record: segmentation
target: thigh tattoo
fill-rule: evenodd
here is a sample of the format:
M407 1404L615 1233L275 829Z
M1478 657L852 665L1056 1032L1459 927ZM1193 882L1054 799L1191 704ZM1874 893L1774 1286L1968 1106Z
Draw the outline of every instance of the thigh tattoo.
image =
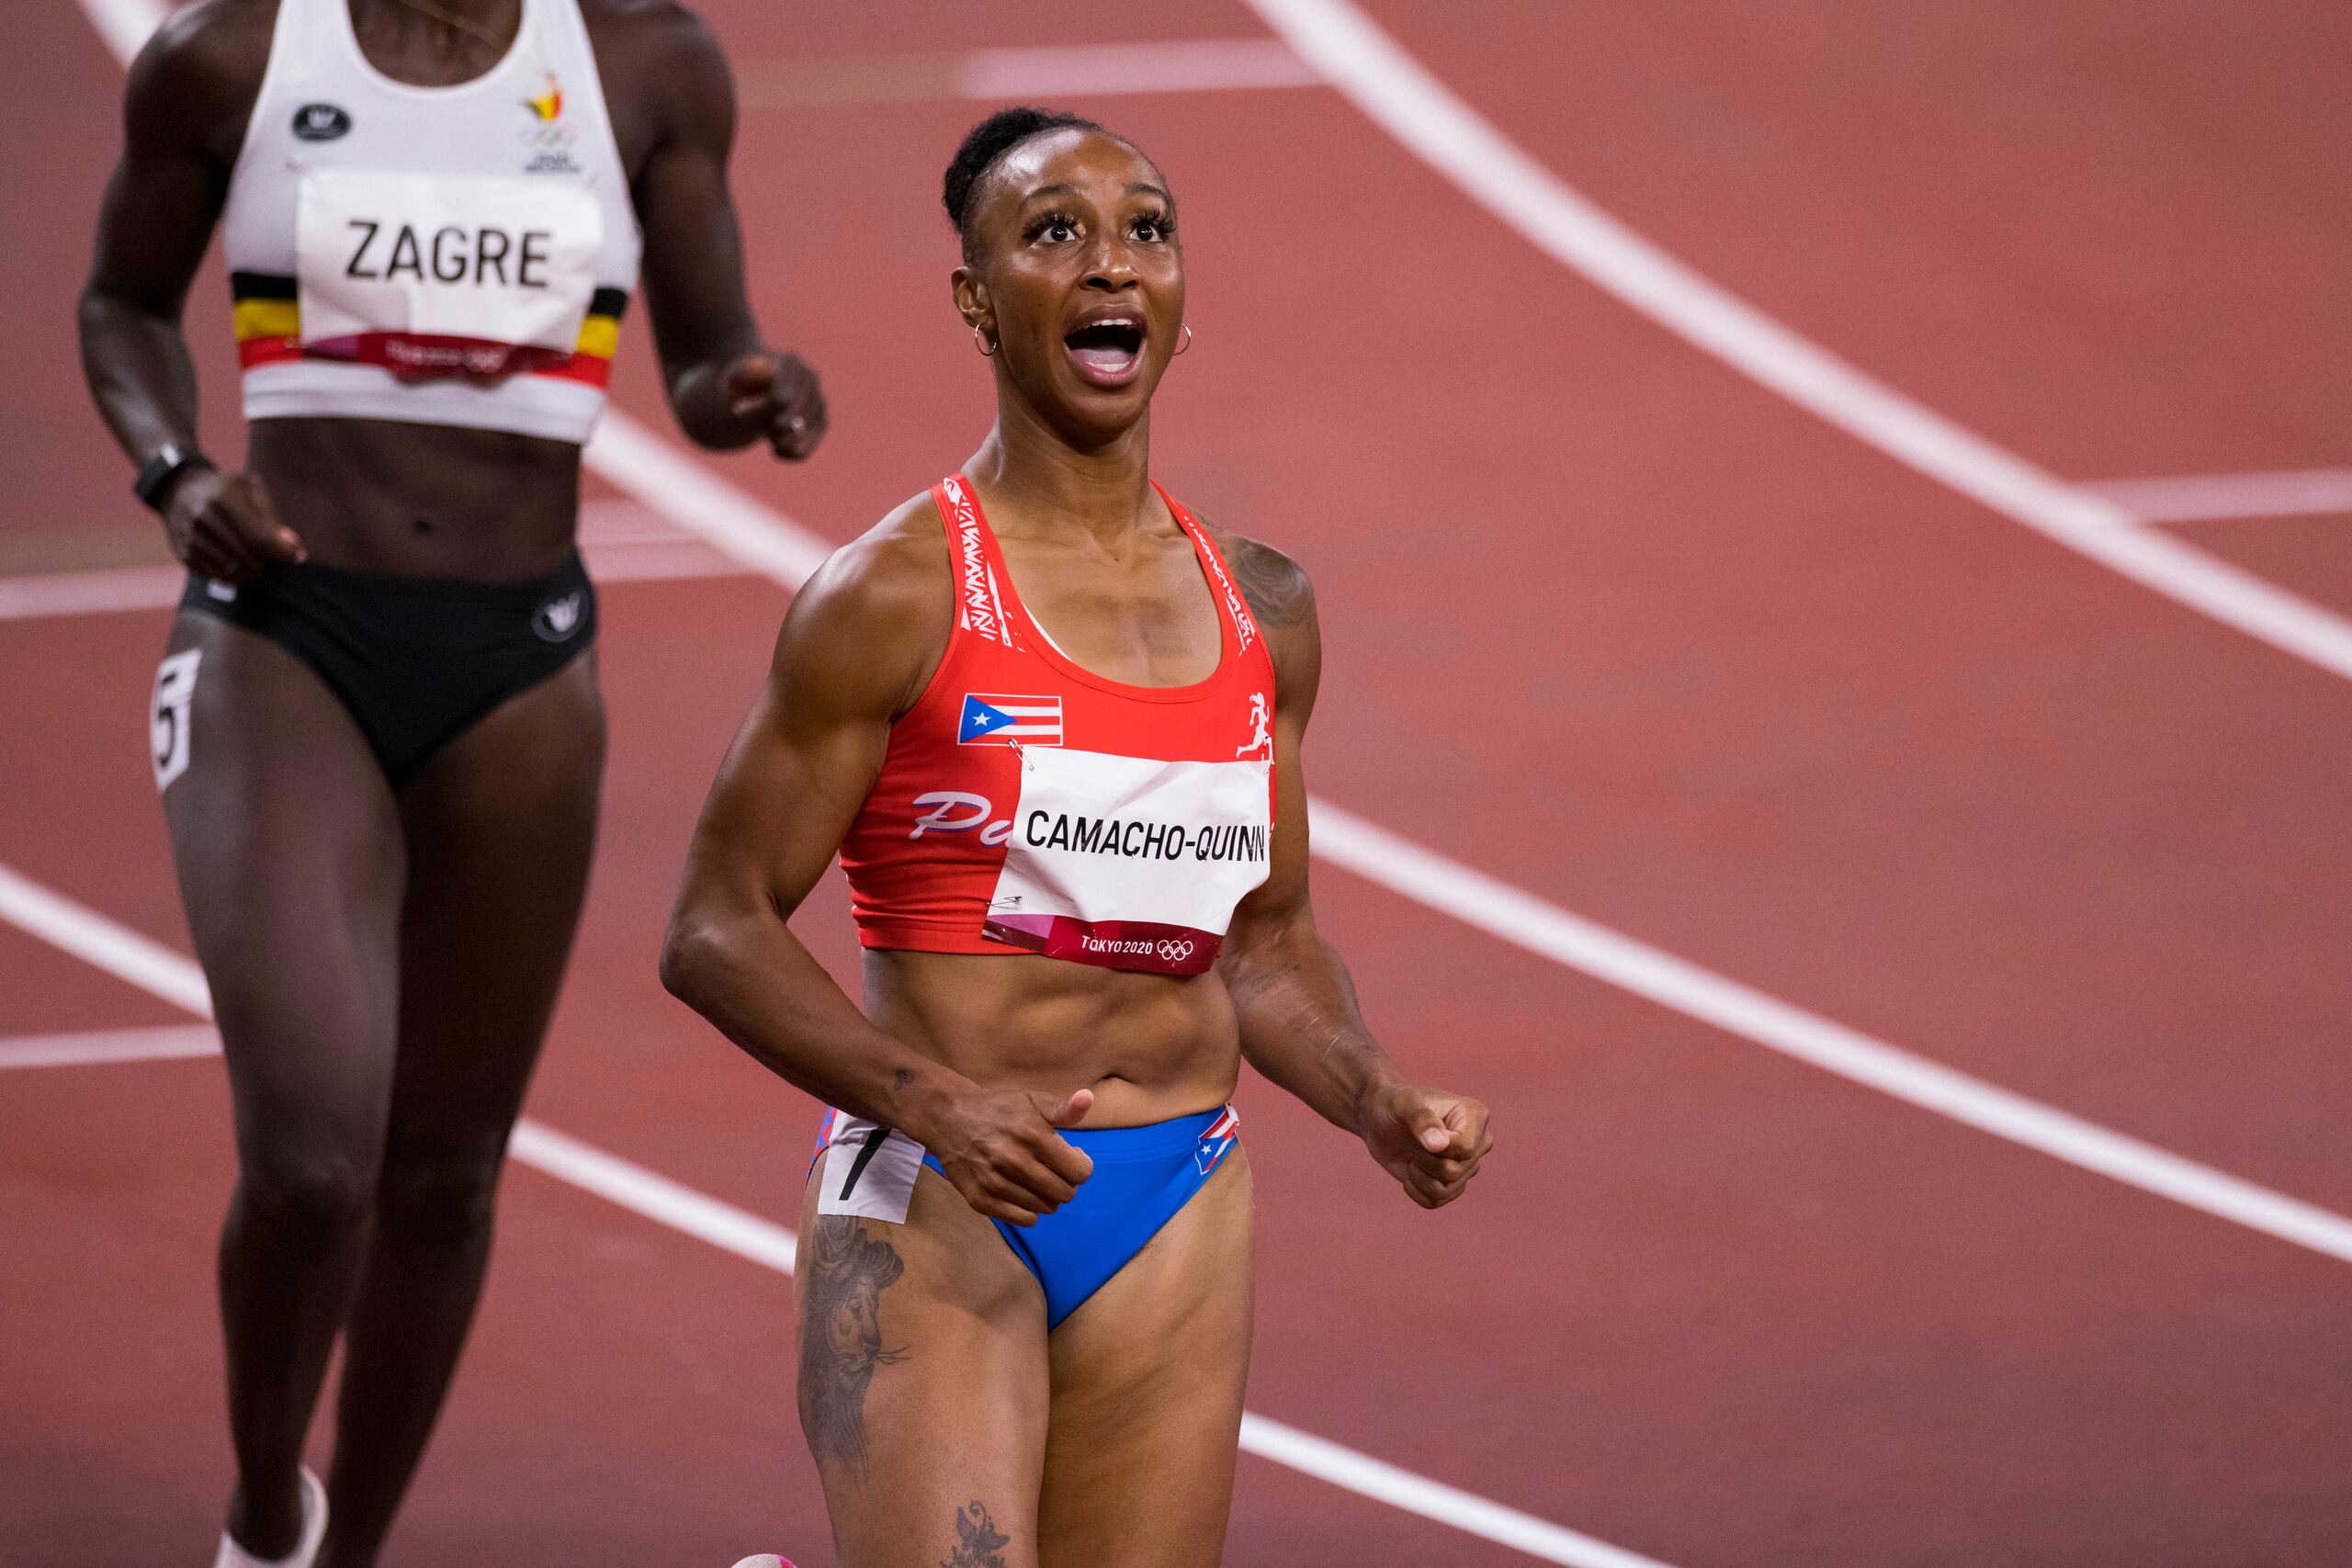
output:
M903 1260L887 1241L868 1236L860 1218L829 1214L817 1220L807 1256L806 1311L801 1329L798 1404L804 1429L815 1459L863 1471L866 1455L864 1403L876 1368L907 1359L909 1351L884 1349L879 1319L881 1294L904 1273Z

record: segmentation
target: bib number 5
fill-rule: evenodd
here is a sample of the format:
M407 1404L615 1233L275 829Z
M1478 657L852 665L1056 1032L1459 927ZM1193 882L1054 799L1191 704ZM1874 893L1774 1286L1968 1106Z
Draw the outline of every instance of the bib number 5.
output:
M150 722L151 759L159 793L165 789L188 768L191 753L190 716L202 650L190 649L166 657L159 666L151 705Z

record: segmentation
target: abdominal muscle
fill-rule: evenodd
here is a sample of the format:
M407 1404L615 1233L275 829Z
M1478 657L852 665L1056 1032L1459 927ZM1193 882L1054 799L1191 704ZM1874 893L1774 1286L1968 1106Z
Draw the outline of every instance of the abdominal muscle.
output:
M492 581L528 581L559 569L573 548L580 499L580 448L571 444L485 430L359 419L286 418L257 421L252 427L248 467L266 485L279 519L300 536L312 560L321 565L405 576Z
M1237 1020L1230 998L1216 973L1181 977L1117 971L1028 954L1000 957L868 949L865 954L865 1008L876 1025L912 1048L986 1088L1029 1090L1059 1100L1082 1088L1095 1090L1095 1102L1079 1125L1087 1129L1143 1125L1212 1109L1229 1100L1237 1082L1240 1057Z

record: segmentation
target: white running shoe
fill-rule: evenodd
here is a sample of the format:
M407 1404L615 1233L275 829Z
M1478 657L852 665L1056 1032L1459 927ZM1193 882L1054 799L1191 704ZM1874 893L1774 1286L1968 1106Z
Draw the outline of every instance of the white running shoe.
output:
M733 1568L795 1568L788 1560L773 1553L756 1555L741 1560Z
M322 1483L306 1466L300 1472L303 1525L297 1547L289 1555L276 1559L262 1559L243 1550L224 1531L213 1568L311 1568L321 1550L327 1521L327 1500Z

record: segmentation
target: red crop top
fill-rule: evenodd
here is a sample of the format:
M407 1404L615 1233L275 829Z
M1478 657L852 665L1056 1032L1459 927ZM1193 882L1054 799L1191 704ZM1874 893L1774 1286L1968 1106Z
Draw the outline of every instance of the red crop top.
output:
M1159 492L1193 544L1222 623L1221 660L1204 681L1171 689L1129 685L1095 675L1060 654L1023 609L970 482L958 474L932 491L949 537L956 614L946 651L920 699L894 724L882 769L840 851L862 943L870 948L1001 955L1028 952L1109 967L1196 975L1213 963L1235 905L1268 875L1272 817L1272 665L1262 637L1210 538L1183 506Z

